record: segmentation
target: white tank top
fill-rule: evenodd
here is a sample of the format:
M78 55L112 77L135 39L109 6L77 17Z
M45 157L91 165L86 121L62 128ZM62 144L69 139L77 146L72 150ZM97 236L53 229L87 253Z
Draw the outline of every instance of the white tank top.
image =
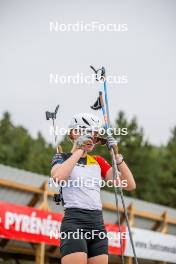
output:
M102 205L100 196L100 192L102 177L104 178L107 172L111 166L107 162L106 160L101 157L97 156L93 156L87 155L87 158L81 158L77 163L73 169L70 175L68 180L62 184L62 194L64 202L64 208L79 208L93 210L102 210ZM72 155L69 153L67 154L63 153L61 154L56 154L53 159L52 166L63 163L63 162Z

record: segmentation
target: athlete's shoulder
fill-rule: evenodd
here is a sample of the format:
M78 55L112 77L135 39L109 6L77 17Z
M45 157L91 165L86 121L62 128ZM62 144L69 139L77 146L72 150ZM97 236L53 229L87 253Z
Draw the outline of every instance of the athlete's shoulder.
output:
M108 165L108 163L105 158L99 155L93 155L94 158L99 164L103 163L107 163Z
M101 169L101 174L104 179L106 176L107 171L111 168L111 166L106 160L106 159L101 156L97 155L95 155L93 156L98 163Z

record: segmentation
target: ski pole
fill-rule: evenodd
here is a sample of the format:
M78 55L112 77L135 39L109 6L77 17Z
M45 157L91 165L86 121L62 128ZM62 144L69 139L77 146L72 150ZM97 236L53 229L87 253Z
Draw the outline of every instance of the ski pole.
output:
M124 211L126 221L129 234L130 239L133 252L136 264L138 264L138 262L136 254L133 240L131 230L129 223L128 215L126 211L125 201L124 198L123 191L121 186L118 187L119 191L122 203L122 204ZM108 120L108 128L110 125L110 114L108 101L107 88L106 82L105 69L103 66L102 68L104 72L104 87L105 99L106 109ZM113 148L112 149L112 159L113 165L115 176L118 176L119 172L116 162L115 154ZM117 190L116 187L115 189Z
M105 120L106 124L106 127L109 128L110 126L110 114L108 100L107 89L105 72L105 68L103 67L97 70L96 71L92 65L91 68L95 71L96 77L97 82L98 80L98 79L97 75L100 70L101 72L101 80L102 78L104 82L104 86L105 102L106 106L107 120ZM138 264L138 262L135 250L133 239L130 226L129 223L128 215L126 209L124 197L123 193L122 188L120 185L118 188L120 195L124 212L125 218L127 225L128 230L131 244L134 257L135 261L136 264ZM113 173L113 178L117 178L119 174L119 171L116 162L115 154L113 149L112 147L111 155L112 159ZM117 209L118 212L118 202L117 191L117 187L116 189L114 185L115 193L115 197ZM124 263L124 259L122 255L122 263ZM121 222L118 220L119 224ZM119 215L119 211L117 214ZM121 241L120 244L122 245ZM117 218L119 219L121 218ZM100 102L101 104L101 101Z
M107 117L104 105L103 96L101 91L100 90L99 95L101 106L102 111L104 119L105 125L105 129L108 129L107 118Z
M62 150L61 146L57 146L57 138L55 122L57 113L59 108L59 105L57 105L54 112L45 111L47 112L45 112L46 116L46 120L48 120L52 119L52 123L54 134L54 140L56 147L56 152L61 154ZM55 205L59 205L62 200L62 204L63 202L63 201L61 197L62 197L62 188L60 185L59 192L60 193L54 194L53 199L53 201L57 204ZM51 182L50 178L48 183L49 185L50 186L51 186Z
M120 214L118 209L119 207L118 196L117 189L114 184L115 198L116 205L117 211L117 220L119 228L120 238L120 250L121 260L122 264L126 263L124 261L123 249L122 236L122 235L120 219ZM113 179L115 182L118 177L119 179L119 172L115 170L114 166L115 166L116 163L115 156L114 154L112 158L113 175ZM109 127L108 120L106 116L106 114L104 114L105 127L108 129ZM104 103L103 98L100 98L102 105L102 109L104 109ZM103 112L106 110L102 110ZM107 115L108 117L108 114Z
M106 130L110 127L109 108L106 107L106 111L105 109L103 97L101 90L99 93L99 97L96 102L91 108L95 110L102 109L105 125ZM117 190L114 185L115 197L117 212L117 220L119 228L120 238L120 252L121 260L122 264L126 263L124 261L123 249L122 247L123 245L122 240L122 236L120 220L120 214L118 209L119 207L117 192ZM108 105L108 101L106 84L105 81L106 81L105 76L105 69L106 68L102 67L103 68L96 71L91 65L91 67L96 73L97 74L101 69L101 75L100 79L103 79L104 81L104 89L106 104L107 107ZM115 181L118 175L119 174L115 174L115 170L113 169L113 179ZM115 161L115 157L114 155L112 162L112 164L113 168L114 168ZM98 82L98 78L96 75L96 79Z

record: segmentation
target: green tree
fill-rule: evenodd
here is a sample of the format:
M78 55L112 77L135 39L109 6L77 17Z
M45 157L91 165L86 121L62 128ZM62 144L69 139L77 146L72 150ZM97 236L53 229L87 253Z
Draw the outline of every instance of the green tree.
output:
M176 155L176 128L175 126L171 132L171 136L166 147L164 158L162 165L162 169L166 172L165 177L162 178L161 185L161 191L163 195L163 197L166 199L163 199L162 203L174 207L176 207L176 163L175 159ZM164 190L164 194L163 194L163 190Z
M11 121L10 115L7 111L0 122L0 162L4 164L38 173L45 174L49 174L50 170L50 166L49 165L51 161L52 156L55 151L51 144L46 143L44 139L39 132L37 139L33 139L29 134L27 130L21 126L14 126Z

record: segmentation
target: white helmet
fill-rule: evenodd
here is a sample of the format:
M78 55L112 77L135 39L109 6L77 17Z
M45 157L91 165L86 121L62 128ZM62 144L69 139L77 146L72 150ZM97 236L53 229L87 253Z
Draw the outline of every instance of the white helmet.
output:
M97 131L100 129L101 123L99 119L95 115L86 113L81 113L79 114L78 114L73 117L69 126L70 129L86 129L92 131Z

